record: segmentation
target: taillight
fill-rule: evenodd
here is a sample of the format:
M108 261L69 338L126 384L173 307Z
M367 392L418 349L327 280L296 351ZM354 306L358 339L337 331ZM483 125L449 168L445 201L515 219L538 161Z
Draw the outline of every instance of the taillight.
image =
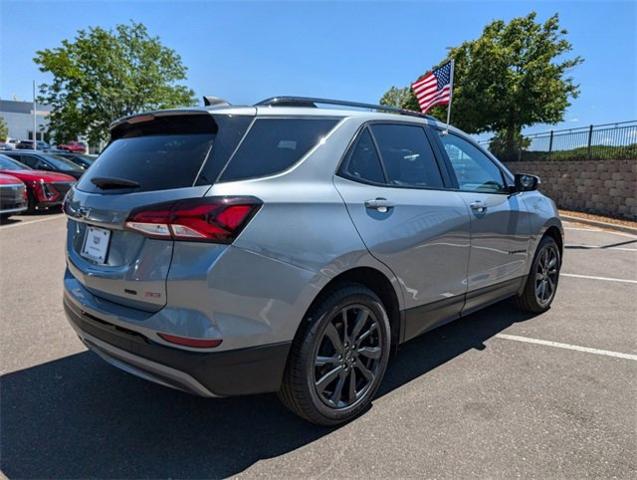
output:
M263 203L255 197L206 197L152 205L134 210L126 221L126 227L154 238L222 243L226 244L232 242L258 210Z

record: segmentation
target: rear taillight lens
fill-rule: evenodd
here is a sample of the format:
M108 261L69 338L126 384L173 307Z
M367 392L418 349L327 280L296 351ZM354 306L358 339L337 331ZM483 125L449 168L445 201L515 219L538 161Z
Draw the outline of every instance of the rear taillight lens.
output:
M207 197L153 205L134 210L129 217L126 223L126 227L154 238L221 243L231 243L237 236L262 205L261 201L254 197Z

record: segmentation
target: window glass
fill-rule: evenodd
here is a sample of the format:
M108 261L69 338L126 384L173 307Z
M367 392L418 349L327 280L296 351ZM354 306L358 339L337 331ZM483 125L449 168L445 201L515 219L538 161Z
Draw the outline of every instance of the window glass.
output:
M218 131L214 141L212 151L207 160L197 180L197 185L206 185L213 184L236 148L253 120L253 116L217 114L213 116L218 126Z
M451 163L458 181L460 189L468 191L501 193L506 190L501 171L487 156L476 147L467 141L453 134L441 134L440 137Z
M385 179L376 149L369 131L365 129L358 139L354 147L349 153L345 163L344 172L353 179L357 179L369 181L377 183L385 183Z
M138 191L159 190L192 186L204 160L213 142L214 134L192 134L154 135L116 139L107 147L81 179L77 188L84 191L95 192L102 191L91 182L91 178L104 177L121 178L139 183Z
M43 155L44 160L39 160L43 163L45 161L53 165L57 169L64 171L74 170L77 171L81 171L80 167L71 161L64 158L60 158L53 155Z
M423 128L417 126L376 124L371 126L372 131L377 142L388 179L389 185L417 187L439 188L443 186L442 178L432 150Z
M39 168L38 163L42 162L38 162L37 158L34 157L29 155L25 155L21 154L23 155L16 155L16 159L20 162L32 168L36 168L37 169Z
M11 170L17 171L20 170L27 170L31 168L19 162L14 158L13 158L0 154L0 169Z
M328 134L337 123L339 119L309 119L289 118L285 119L257 119L250 129L246 137L222 174L221 181L229 181L266 176L278 173L290 167L298 161L324 137Z

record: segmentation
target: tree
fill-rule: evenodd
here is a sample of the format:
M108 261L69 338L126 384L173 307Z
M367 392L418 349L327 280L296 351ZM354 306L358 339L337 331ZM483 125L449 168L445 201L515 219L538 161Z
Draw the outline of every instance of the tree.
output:
M79 30L73 41L63 40L60 47L38 51L34 59L41 71L53 74L53 83L40 85L39 102L51 105L50 126L58 142L74 139L81 135L86 135L90 143L97 143L108 138L108 125L117 118L142 111L191 105L195 103L192 90L176 83L185 79L187 69L182 63L181 58L175 51L162 45L158 37L151 37L143 24L132 21L130 25L117 25L114 30L106 30L99 27L91 27L87 30Z
M5 118L0 117L0 141L6 141L8 137L8 127L4 119Z
M537 123L556 123L562 120L570 99L578 96L579 87L567 73L584 60L578 56L568 59L563 57L573 49L571 43L566 39L567 31L560 27L558 14L553 15L543 23L536 22L536 13L532 12L526 16L512 19L509 23L499 20L493 21L485 27L480 38L465 42L449 51L455 62L452 120L455 125L469 133L496 132L498 145L502 156L509 157L520 148L523 141L522 128ZM402 108L419 109L416 100L408 86L401 90L393 86L380 100L389 102L398 100ZM443 119L447 108L435 107L429 113Z

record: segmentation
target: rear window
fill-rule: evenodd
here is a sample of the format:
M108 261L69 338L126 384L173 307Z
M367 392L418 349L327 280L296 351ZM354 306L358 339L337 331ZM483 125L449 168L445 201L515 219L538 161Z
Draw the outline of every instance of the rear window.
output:
M253 118L249 116L235 115L211 115L207 113L202 115L191 115L158 117L151 121L116 126L112 132L112 141L102 154L96 159L84 175L78 185L78 189L91 192L105 193L91 182L92 178L103 177L130 180L141 184L135 191L160 190L212 184L245 133Z
M101 177L125 179L139 183L140 187L135 191L159 190L192 186L201 167L212 145L214 134L192 134L152 135L117 139L110 144L81 179L77 188L84 191L104 192L92 183L90 179Z
M284 119L264 118L255 121L241 145L221 175L220 181L231 181L272 175L280 172L290 167L297 162L326 136L338 122L339 119L288 118Z

